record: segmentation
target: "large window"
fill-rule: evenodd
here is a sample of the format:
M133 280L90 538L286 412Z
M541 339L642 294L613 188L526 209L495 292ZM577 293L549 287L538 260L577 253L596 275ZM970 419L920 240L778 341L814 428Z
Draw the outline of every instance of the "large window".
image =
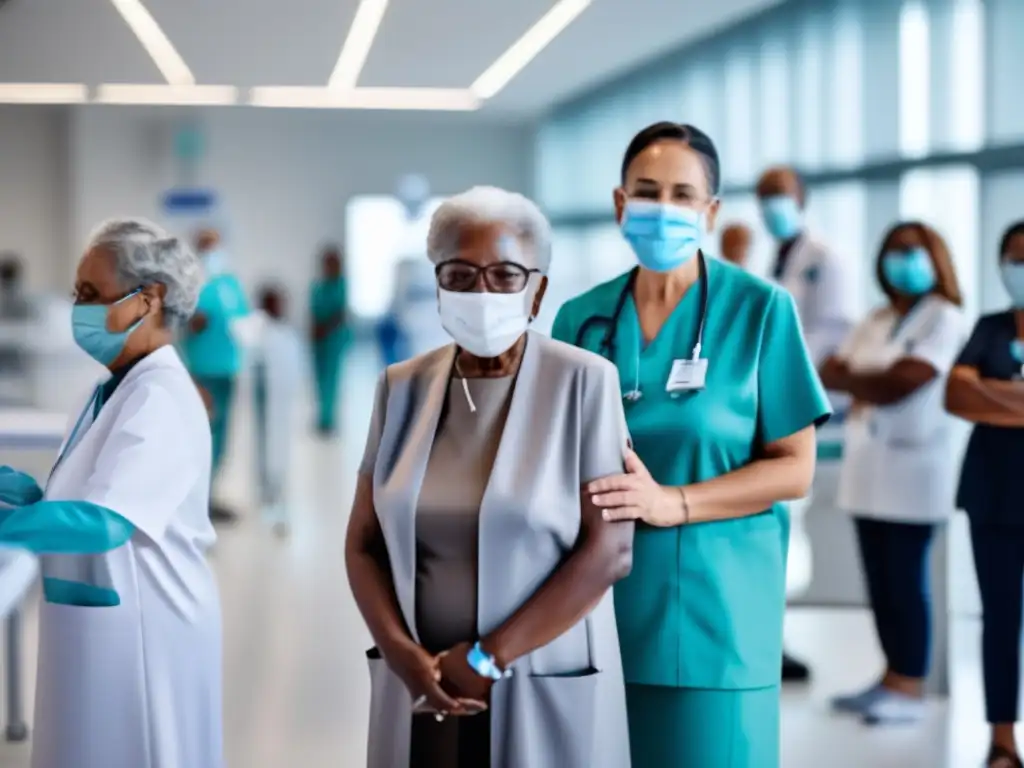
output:
M428 202L420 216L414 221L407 221L403 206L396 198L389 196L360 196L352 199L346 207L346 247L350 310L357 318L374 319L386 314L393 296L396 266L402 259L410 257L426 257L426 240L430 218L444 198L436 198Z
M923 0L912 0L903 5L900 17L899 42L899 148L902 155L908 157L922 157L930 150L930 48L928 12Z

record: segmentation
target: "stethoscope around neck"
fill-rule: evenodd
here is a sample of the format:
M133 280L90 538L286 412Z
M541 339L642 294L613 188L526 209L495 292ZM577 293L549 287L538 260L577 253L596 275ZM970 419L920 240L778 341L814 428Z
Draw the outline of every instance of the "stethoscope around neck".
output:
M583 322L576 334L575 345L582 347L584 338L588 331L600 324L604 324L605 330L597 350L599 354L614 363L617 353L617 346L615 338L619 322L627 300L632 295L639 272L639 265L630 271L625 284L617 299L613 312L610 316L592 315ZM695 362L700 359L707 313L708 299L708 282L706 261L703 252L698 249L698 281L700 286L699 321L696 340L690 358ZM634 385L631 390L623 394L623 399L630 403L640 400L643 395L639 384L640 354L643 340L638 338ZM640 334L638 317L636 333Z

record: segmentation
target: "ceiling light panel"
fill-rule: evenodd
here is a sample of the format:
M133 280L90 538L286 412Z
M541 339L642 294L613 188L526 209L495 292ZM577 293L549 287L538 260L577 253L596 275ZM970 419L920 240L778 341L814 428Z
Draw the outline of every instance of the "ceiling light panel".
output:
M195 84L195 79L191 71L162 29L140 0L110 0L151 58L169 84L181 86Z
M95 100L97 103L110 104L220 106L237 104L239 100L239 90L232 86L200 85L177 86L173 85L105 84L98 87Z
M388 5L388 0L361 0L347 35L338 59L328 82L328 87L335 90L355 88L364 65L375 40Z
M33 83L0 83L0 103L17 104L73 104L86 102L88 95L87 87L83 84Z
M252 106L283 108L397 110L450 111L471 111L480 107L480 100L466 89L401 88L360 88L344 91L326 88L282 87L262 87L252 89L249 102Z
M423 87L466 88L510 45L552 8L554 0L517 0L501 3L477 0L392 0L359 78L359 87Z
M489 99L498 93L590 5L593 0L559 0L549 11L479 76L470 89L482 99Z

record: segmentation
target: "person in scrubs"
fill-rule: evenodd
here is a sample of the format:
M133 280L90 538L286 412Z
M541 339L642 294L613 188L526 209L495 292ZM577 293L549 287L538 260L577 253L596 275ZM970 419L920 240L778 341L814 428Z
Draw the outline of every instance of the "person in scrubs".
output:
M747 268L752 237L749 227L740 223L732 223L723 228L720 239L720 254L723 259L742 268Z
M930 546L938 526L946 522L952 510L956 429L943 407L945 381L964 340L961 296L953 264L944 241L931 227L919 222L902 222L891 228L884 238L875 265L878 284L888 301L857 326L835 355L828 358L821 369L822 382L830 390L849 394L854 404L847 419L837 505L854 516L862 563L878 635L887 662L884 674L863 691L833 699L834 709L859 715L870 724L915 722L925 714L924 683L929 667L932 608L928 580Z
M221 247L219 234L211 229L200 233L197 239L197 251L207 278L199 297L198 306L183 338L182 349L190 371L200 387L208 394L213 404L210 425L213 437L213 477L222 466L229 434L230 419L234 403L237 379L243 364L243 350L233 327L234 322L250 314L249 304L238 278L231 272L227 256ZM232 523L237 517L233 511L216 504L210 510L211 519L217 523Z
M951 413L974 424L962 466L956 505L967 513L983 612L982 650L986 717L992 728L988 768L1021 768L1022 763L1014 732L1019 702L1022 608L1024 601L1024 517L1021 513L1020 479L1024 460L1024 220L1006 230L1000 246L1000 271L1011 302L1009 309L979 318L948 379L945 405Z
M765 170L757 185L757 193L765 225L778 246L777 256L771 270L772 278L793 295L811 359L819 367L826 357L836 351L853 326L855 293L850 288L846 265L835 253L809 234L805 220L807 193L802 177L792 167L778 166ZM787 653L782 658L784 681L802 681L809 678L810 671L807 665ZM802 536L806 499L792 507L794 537ZM833 397L833 409L843 418L847 403L843 397ZM793 592L805 586L794 578Z
M197 303L203 278L200 263L188 247L149 222L128 219L105 223L93 236L78 266L71 325L77 345L109 371L69 421L69 429L44 492L27 476L5 467L0 472L0 543L27 548L40 555L43 598L40 615L33 768L218 768L222 767L221 620L217 584L204 556L216 537L208 517L211 441L208 420L199 394L173 344L176 331L187 324Z
M318 405L317 430L323 435L333 435L337 428L337 405L340 375L344 351L348 341L346 280L340 251L332 245L323 252L321 260L321 274L312 286L310 302L312 321L313 349Z
M264 516L279 536L286 536L289 532L288 495L292 445L296 434L295 401L302 395L308 369L308 349L304 338L287 321L287 300L283 290L273 285L262 288L259 303L264 319L258 357L254 372L257 433L257 470L261 505Z
M815 464L815 427L830 416L829 404L802 337L794 301L786 291L727 262L706 257L702 251L719 212L720 161L712 141L694 126L663 122L646 127L631 141L621 165L621 185L613 192L617 221L639 264L630 271L564 304L555 321L552 335L604 355L618 367L633 450L626 455L627 473L592 482L587 489L608 520L637 520L632 573L615 587L615 605L624 665L633 766L701 768L773 768L779 765L780 666L789 521L784 500L802 498L810 484Z

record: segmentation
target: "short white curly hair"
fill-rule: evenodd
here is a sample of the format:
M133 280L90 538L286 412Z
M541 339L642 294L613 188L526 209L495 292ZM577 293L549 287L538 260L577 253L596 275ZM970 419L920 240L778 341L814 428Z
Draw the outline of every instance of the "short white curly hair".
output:
M200 292L205 278L201 263L193 251L183 240L172 236L156 224L138 218L110 219L100 225L90 237L86 253L100 247L113 254L119 281L126 292L142 286L157 284L165 285L164 311L167 324L177 330L186 324L195 312Z
M551 253L551 225L535 203L521 194L490 186L478 186L449 198L441 204L432 217L427 243L428 258L435 264L454 258L457 253L461 232L466 225L503 224L514 233L533 263L522 265L547 274L550 265Z

